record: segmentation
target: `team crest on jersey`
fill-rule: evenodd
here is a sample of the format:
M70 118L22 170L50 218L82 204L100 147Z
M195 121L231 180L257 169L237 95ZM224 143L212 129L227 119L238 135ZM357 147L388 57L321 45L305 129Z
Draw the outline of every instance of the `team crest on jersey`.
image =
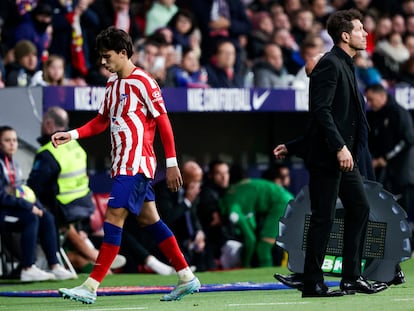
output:
M121 93L119 102L121 105L125 104L126 99L127 101L128 95L129 94L122 94Z
M123 127L117 119L118 118L112 117L111 120L111 131L116 132L120 131L124 131L128 129L127 127Z

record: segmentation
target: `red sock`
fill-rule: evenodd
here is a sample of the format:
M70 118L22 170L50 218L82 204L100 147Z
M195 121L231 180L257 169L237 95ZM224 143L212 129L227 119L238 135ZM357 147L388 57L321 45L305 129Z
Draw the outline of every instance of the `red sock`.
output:
M174 267L176 271L179 271L183 269L188 267L186 260L179 247L175 237L174 236L170 236L159 244L158 246L159 248L172 266Z
M103 280L109 270L112 263L119 251L120 247L116 245L103 242L100 248L98 257L91 273L89 276L99 282Z

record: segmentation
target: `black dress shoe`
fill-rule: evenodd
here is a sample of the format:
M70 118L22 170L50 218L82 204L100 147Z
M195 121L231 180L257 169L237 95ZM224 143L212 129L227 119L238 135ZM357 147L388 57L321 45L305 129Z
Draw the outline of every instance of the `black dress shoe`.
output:
M304 286L302 292L302 298L319 297L339 297L344 295L343 291L337 290L332 290L327 287L323 282L319 282L311 284L304 283Z
M401 271L400 271L396 273L394 277L391 281L385 283L389 286L394 285L399 285L405 283L406 281L404 273Z
M295 273L288 275L284 275L276 273L273 277L283 284L289 287L294 288L300 290L302 290L303 286L303 278L302 274L296 273Z
M359 277L358 279L350 281L348 280L341 280L340 287L340 288L344 293L348 295L358 293L370 294L374 294L379 292L388 288L387 284L385 283L377 283L377 285L370 284L369 282L362 277Z

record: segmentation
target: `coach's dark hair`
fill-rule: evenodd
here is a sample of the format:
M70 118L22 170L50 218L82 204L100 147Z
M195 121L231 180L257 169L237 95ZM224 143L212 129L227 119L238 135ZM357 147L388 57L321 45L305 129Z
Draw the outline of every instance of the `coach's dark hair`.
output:
M338 44L341 40L341 36L343 32L351 33L354 27L352 21L356 19L362 21L362 14L358 10L354 9L348 10L342 10L334 12L329 18L327 22L327 30L332 39L334 44Z
M126 50L129 59L133 54L133 45L132 40L128 33L120 29L116 28L112 26L99 33L96 39L96 50L99 52L113 50L118 53L122 51L122 50Z

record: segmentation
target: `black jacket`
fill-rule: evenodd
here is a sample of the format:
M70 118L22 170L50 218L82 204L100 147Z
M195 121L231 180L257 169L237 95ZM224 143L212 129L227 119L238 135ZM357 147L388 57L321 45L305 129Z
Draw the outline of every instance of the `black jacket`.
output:
M310 116L309 127L304 136L286 144L289 152L303 157L308 168L315 168L322 169L332 172L339 172L339 164L337 158L337 153L345 144L352 153L356 162L362 150L366 150L366 136L368 124L366 118L364 100L357 87L352 58L339 47L334 46L331 51L325 54L315 67L310 76L309 105Z
M385 106L378 111L369 113L371 130L369 137L369 141L370 149L374 158L382 157L387 160L387 175L394 183L398 183L399 185L414 184L414 128L412 118L409 112L401 106L389 95Z

